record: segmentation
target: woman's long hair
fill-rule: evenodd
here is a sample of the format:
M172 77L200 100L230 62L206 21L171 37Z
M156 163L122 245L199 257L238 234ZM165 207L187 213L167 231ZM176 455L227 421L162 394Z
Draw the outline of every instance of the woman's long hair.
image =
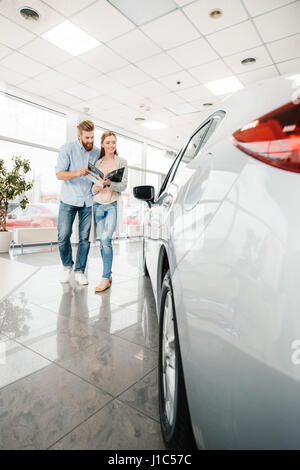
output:
M114 136L117 141L117 138L114 132L110 131L107 131L103 133L101 137L101 145L100 158L103 158L105 155L105 151L102 145L106 137L113 136ZM118 153L116 149L114 153L116 155L118 155Z

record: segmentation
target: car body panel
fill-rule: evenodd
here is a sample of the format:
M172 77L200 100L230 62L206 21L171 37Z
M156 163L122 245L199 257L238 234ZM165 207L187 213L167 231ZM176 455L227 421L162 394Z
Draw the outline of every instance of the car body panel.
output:
M179 184L170 180L151 208L145 210L145 257L159 313L162 255L167 256L172 279L183 368L192 423L197 444L201 448L258 448L300 448L300 406L300 355L297 363L297 344L300 352L300 231L299 205L300 195L300 175L269 166L241 152L232 144L232 133L253 120L291 101L300 82L300 75L264 81L237 93L224 103L222 109L226 114L210 138L190 163Z

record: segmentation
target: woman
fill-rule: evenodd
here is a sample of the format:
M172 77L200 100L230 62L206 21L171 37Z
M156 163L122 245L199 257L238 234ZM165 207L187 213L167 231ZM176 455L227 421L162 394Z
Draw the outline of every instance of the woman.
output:
M109 172L116 169L124 167L125 168L122 180L120 183L111 182L108 178L103 180L100 176L97 176L103 186L93 185L94 202L93 205L97 234L100 239L100 248L103 265L103 271L102 278L99 284L95 289L95 292L101 292L109 288L112 281L111 272L113 257L112 240L112 236L116 228L117 222L117 216L120 206L121 192L125 190L127 186L128 174L128 170L127 161L119 156L116 147L116 135L111 131L107 131L102 134L101 141L101 148L100 157L95 166L102 171L105 175Z

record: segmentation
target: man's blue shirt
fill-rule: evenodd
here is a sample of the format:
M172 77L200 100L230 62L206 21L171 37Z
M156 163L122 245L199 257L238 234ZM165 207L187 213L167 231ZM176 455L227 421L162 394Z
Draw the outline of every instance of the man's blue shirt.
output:
M75 171L88 166L88 162L94 164L99 159L100 153L99 149L95 147L90 151L86 151L84 147L81 144L79 140L67 143L60 148L56 167L55 168L56 174L62 171ZM92 187L93 183L85 177L84 176L62 181L61 192L61 199L64 203L75 206L81 207L85 204L87 207L92 206L93 200Z

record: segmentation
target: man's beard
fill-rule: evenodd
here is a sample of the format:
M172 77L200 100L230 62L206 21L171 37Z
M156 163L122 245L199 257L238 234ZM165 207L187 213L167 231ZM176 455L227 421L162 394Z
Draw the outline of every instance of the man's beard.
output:
M88 151L92 150L93 146L93 143L86 143L82 142L82 144L86 151Z

